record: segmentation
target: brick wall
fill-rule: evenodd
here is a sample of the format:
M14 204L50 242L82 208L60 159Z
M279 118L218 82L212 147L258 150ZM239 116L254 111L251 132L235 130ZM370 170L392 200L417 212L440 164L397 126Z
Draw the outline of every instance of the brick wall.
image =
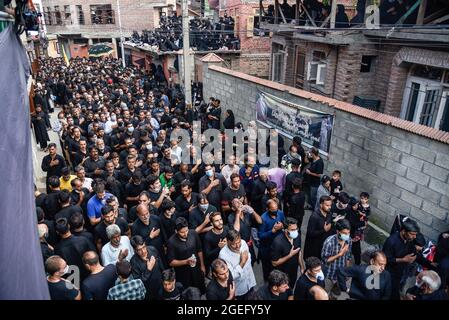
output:
M255 119L255 104L258 90L262 90L303 106L329 113L335 113L335 126L332 139L329 158L325 160L327 174L338 168L343 172L343 181L349 194L357 195L362 191L370 192L373 215L371 220L388 231L391 227L394 217L399 213L407 214L418 221L425 236L435 240L439 233L449 229L448 211L449 201L449 133L447 133L345 103L273 82L253 77L237 72L217 67L204 68L204 96L206 100L211 96L220 99L224 110L231 108L242 123Z

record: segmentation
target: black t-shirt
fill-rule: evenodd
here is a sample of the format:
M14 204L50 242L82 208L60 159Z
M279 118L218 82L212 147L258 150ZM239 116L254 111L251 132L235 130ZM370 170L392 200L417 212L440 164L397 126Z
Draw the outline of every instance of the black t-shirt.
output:
M208 231L205 236L204 239L204 251L206 263L206 265L210 264L213 260L217 259L219 255L219 253L221 249L218 245L219 241L225 239L229 230L228 226L224 226L221 234L217 234L212 230Z
M283 293L276 295L272 293L268 286L268 284L265 284L259 289L257 293L258 297L262 300L288 300L288 297L293 295L292 291L290 288Z
M323 174L324 167L324 163L322 159L320 157L319 159L313 162L312 163L309 168L309 169L312 173L319 174ZM316 177L311 175L308 175L308 179L310 186L315 187L319 187L320 183L320 177Z
M158 295L158 300L181 300L181 296L184 289L183 285L179 282L176 282L175 287L175 289L171 292L167 292L162 288L160 288Z
M304 210L305 200L305 196L303 192L298 192L300 193L295 193L291 194L291 196L288 203L289 203L289 216L290 216L297 219L301 219L304 215L305 214Z
M332 178L330 183L331 191L331 195L337 197L342 190L343 190L343 186L340 180L336 181L335 182ZM338 190L338 192L334 192L336 191L337 188Z
M63 208L56 213L55 217L55 221L59 219L60 218L66 218L69 223L70 221L70 217L75 213L79 213L83 214L83 211L81 207L77 205L73 205Z
M171 218L167 218L164 214L160 214L160 216L161 224L167 239L171 237L176 231L176 223L175 223L177 216L178 218L176 211L175 213Z
M137 185L133 183L127 183L125 189L125 197L135 197L139 196L140 193L145 190L145 184L143 183L139 183L141 184ZM134 206L138 205L138 200L127 200L125 201L128 207L130 208Z
M314 298L309 291L312 287L316 285L320 285L323 289L325 288L325 284L324 280L317 280L317 282L314 282L309 279L306 275L307 274L302 274L298 279L296 283L294 294L294 299L297 300L314 300Z
M106 300L108 293L109 289L113 287L117 278L117 273L115 264L110 264L105 267L102 271L96 274L92 274L87 277L83 282L81 287L83 295L83 299L88 300Z
M240 186L238 190L235 190L229 187L224 191L223 196L222 205L231 205L233 200L237 198L241 200L246 196L246 194L244 186L241 183Z
M227 287L224 287L220 284L218 282L215 278L210 281L207 287L206 292L206 296L207 300L226 300L229 296L230 285L232 285L233 280L231 272L229 272L229 277L227 283Z
M290 252L292 248L291 244L287 238L284 232L276 236L271 246L271 260L276 261L283 257L287 256ZM284 263L275 268L289 275L290 278L296 275L299 264L298 260L300 251L298 253L289 259ZM301 248L301 236L299 233L297 238L293 240L293 249ZM292 284L296 279L289 279Z
M178 196L175 201L177 213L178 217L183 217L187 219L188 219L189 215L189 209L192 205L192 207L197 206L198 202L199 204L199 198L198 200L199 195L196 193L192 192L191 197L189 202L183 195Z
M201 211L198 207L192 210L188 217L189 223L189 228L191 229L195 229L204 222L205 216L210 213L216 212L217 208L213 205L209 205L205 212Z
M44 207L42 207L45 213L45 218L49 220L54 220L54 218L56 214L60 209L59 196L60 191L51 191L47 196L45 199L44 203Z
M109 242L109 239L106 232L107 225L106 225L103 220L102 222L98 224L95 228L95 231L96 239L101 239L102 245L104 245ZM119 217L115 220L115 224L119 227L121 231L121 235L125 235L128 230L128 224L123 218Z
M142 236L145 242L149 246L154 246L160 253L164 252L163 248L163 244L164 244L166 240L165 231L162 227L162 225L159 217L155 215L151 215L149 224L145 225L139 218L132 224L131 232L133 236L138 235ZM160 232L158 236L150 240L150 233L154 227L155 230L160 229Z
M79 292L73 285L73 284L65 280L59 280L61 281L55 283L47 281L51 300L74 300L77 296Z
M65 260L68 265L75 265L79 268L81 273L81 277L83 278L87 275L87 271L82 261L82 257L85 252L90 251L95 251L95 247L92 246L87 239L83 237L79 237L71 235L69 238L63 239L59 242L55 248L55 254L61 256Z
M239 232L241 237L241 239L245 240L248 243L251 239L251 228L255 227L256 228L259 226L253 217L253 215L248 213L244 213L243 217L244 218L240 220L240 228ZM234 228L235 218L235 214L233 211L228 217L228 222L229 228Z

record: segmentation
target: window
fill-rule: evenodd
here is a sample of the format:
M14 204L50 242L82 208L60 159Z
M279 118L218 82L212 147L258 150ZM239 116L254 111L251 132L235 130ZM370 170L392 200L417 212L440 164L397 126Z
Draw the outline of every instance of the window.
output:
M248 16L247 19L247 32L246 36L249 37L253 37L254 29L254 17L252 16Z
M103 5L92 5L90 6L91 18L92 24L115 24L115 15L110 4L107 4Z
M411 85L409 99L405 119L412 122L415 114L418 98L420 88L420 84L412 81Z
M54 8L55 14L55 24L58 25L62 25L62 18L59 6L55 6Z
M420 118L419 122L420 124L432 127L434 126L436 118L436 112L438 108L438 104L440 100L441 91L437 89L433 89L429 90L426 90L425 95L424 101Z
M303 47L297 45L296 50L296 57L295 78L295 87L298 88L302 89L304 87L305 67L305 51Z
M277 82L281 82L281 78L283 66L283 62L284 54L280 52L278 52L273 54L273 64L272 77L272 81Z
M72 24L71 14L71 10L69 5L65 5L64 8L65 15L64 18L64 23L67 24Z
M368 73L373 71L374 63L376 57L374 56L364 55L362 56L360 72L364 73Z
M318 51L314 51L312 61L308 62L307 69L307 80L318 85L323 85L323 87L325 83L326 71L326 56L324 52Z
M76 5L78 18L78 22L80 25L84 25L85 24L85 20L84 13L82 7L82 5Z

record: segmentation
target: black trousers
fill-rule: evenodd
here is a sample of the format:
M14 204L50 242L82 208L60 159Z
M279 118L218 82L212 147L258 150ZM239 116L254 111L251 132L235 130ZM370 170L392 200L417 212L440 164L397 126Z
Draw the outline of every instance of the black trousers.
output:
M352 242L352 253L354 257L354 260L356 265L360 265L361 263L361 240L354 242Z

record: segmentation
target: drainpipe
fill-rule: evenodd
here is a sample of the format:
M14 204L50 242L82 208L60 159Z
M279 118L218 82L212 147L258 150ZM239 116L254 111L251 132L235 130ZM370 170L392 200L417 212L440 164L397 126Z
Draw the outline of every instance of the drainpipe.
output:
M338 66L339 62L339 46L337 45L336 51L337 49L336 58L336 63L334 75L334 79L333 83L332 94L331 98L334 98L335 100L335 95L334 97L335 91L336 79Z

